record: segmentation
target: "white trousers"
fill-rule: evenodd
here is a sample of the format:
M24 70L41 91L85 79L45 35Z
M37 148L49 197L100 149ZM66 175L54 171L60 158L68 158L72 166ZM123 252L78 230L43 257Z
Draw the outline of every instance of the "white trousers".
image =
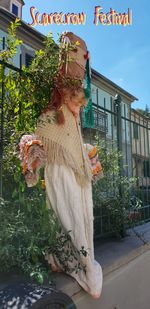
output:
M87 250L88 254L86 257L81 254L80 256L81 262L80 260L81 265L86 265L86 274L83 270L79 270L77 273L73 272L70 275L75 278L82 288L86 291L91 294L101 294L102 284L103 279L101 266L94 259L93 236L93 208L92 193L91 182L85 187L80 187L76 180L73 170L70 168L63 166L48 164L45 168L45 180L47 196L51 205L63 228L65 232L71 231L70 235L72 243L77 250L81 250L84 245L84 249Z

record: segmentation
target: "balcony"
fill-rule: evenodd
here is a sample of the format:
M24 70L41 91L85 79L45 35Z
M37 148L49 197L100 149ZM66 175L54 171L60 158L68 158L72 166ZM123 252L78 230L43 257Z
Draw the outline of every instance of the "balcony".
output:
M105 133L109 132L108 131L108 115L105 113L99 110L101 109L94 107L93 106L94 118L94 126L90 129L92 129ZM86 127L84 125L84 111L82 110L81 114L81 118L82 128L85 129Z
M108 115L105 113L101 111L97 108L93 107L94 115L94 129L96 129L97 130L105 133L108 132Z

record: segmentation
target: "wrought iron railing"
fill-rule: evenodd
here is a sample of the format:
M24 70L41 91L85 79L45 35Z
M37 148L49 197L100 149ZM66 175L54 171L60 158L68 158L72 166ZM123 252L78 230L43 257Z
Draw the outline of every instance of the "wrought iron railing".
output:
M123 158L119 160L119 168L121 176L126 175L129 179L132 175L137 177L137 185L136 192L133 193L133 197L135 194L142 202L142 207L139 211L140 215L137 222L146 222L150 219L150 142L150 123L148 117L142 124L140 120L138 124L139 129L138 134L138 140L134 135L135 133L133 129L134 124L138 122L135 118L135 114L129 107L129 113L127 116L125 110L123 116L121 113L121 102L120 98L115 101L116 107L114 112L113 101L110 100L109 109L106 103L101 105L101 102L97 102L100 104L93 104L94 116L94 134L98 133L107 149L108 143L112 142L112 148L115 143L117 150L123 152ZM115 220L109 211L100 205L96 205L99 207L99 213L95 215L95 232L97 236L102 236L113 231L113 227L112 220ZM3 162L5 133L4 130L4 104L6 104L4 99L5 89L5 85L2 79L1 86L0 111L0 194L2 197L3 189ZM133 158L138 157L142 154L142 158L148 161L149 163L145 165L145 170L144 172L138 161ZM9 64L0 61L0 63L4 68L10 69L21 73L21 69ZM92 143L93 135L93 128L87 129L89 140ZM120 197L123 198L123 193L121 187L119 189Z

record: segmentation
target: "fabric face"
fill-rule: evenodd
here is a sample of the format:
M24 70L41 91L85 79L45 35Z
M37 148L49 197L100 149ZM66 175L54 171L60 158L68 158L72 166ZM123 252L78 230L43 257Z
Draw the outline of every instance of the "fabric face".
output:
M69 96L69 91L67 95L66 93L66 96L64 100L66 105L67 105L69 109L73 114L76 119L79 117L80 110L81 106L85 106L87 102L85 98L84 92L82 91L77 92L76 90L75 95L71 95L71 93Z

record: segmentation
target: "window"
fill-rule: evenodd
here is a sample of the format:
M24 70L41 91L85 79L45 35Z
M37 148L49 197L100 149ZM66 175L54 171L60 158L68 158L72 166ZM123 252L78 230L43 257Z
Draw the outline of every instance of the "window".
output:
M95 85L91 85L92 95L92 102L95 104L97 104L97 87Z
M136 139L140 138L139 137L139 129L138 124L134 123L133 126L133 137Z
M33 56L29 55L31 54L26 53L25 56L25 66L28 67L29 67L33 59Z
M12 6L12 13L16 15L17 17L18 15L18 6L13 3Z
M143 169L144 177L150 177L150 161L146 160L144 161L143 162Z
M106 98L104 96L104 108L106 108Z

